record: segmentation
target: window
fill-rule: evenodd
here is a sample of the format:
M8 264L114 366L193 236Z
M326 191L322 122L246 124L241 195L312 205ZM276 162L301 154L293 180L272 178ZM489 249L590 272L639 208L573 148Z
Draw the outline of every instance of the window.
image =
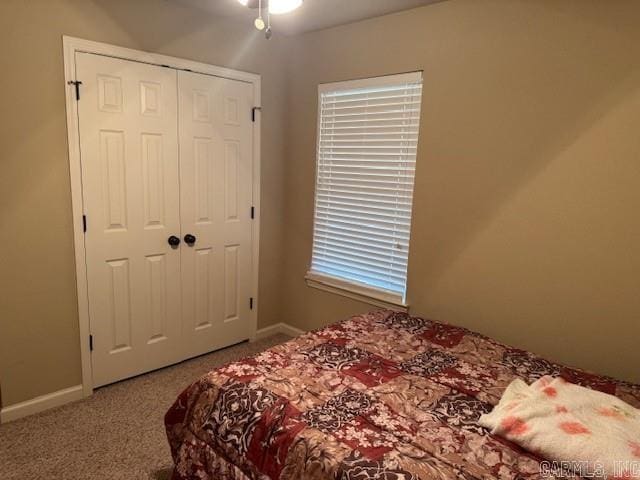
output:
M396 305L405 305L406 281L412 205L422 86L422 74L418 72L360 80L319 85L319 107L316 188L312 260L307 279L311 285L336 291L365 300L375 300Z

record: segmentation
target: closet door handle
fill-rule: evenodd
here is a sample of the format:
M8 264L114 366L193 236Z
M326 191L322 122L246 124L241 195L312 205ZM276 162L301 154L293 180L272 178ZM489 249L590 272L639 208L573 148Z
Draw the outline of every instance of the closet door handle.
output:
M179 237L173 235L169 237L168 240L169 245L173 247L177 247L180 243L181 241Z
M195 244L196 240L197 240L195 236L191 234L186 234L184 237L184 242L191 246Z

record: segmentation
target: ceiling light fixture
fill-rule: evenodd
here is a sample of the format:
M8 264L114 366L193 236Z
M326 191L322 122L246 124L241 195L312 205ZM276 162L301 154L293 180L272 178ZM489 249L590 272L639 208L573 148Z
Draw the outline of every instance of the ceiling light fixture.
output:
M265 38L269 39L272 35L272 32L270 20L270 14L286 14L296 9L302 5L303 0L238 0L239 3L250 8L258 9L258 17L255 19L254 24L257 29L265 32ZM266 16L266 24L263 16L263 7L267 9Z
M303 0L269 0L269 13L274 14L283 14L288 13L296 9L301 6Z

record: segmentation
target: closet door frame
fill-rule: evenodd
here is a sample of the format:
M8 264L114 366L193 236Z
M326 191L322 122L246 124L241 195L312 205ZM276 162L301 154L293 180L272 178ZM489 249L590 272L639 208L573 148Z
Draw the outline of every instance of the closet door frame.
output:
M83 205L80 142L77 92L79 87L80 98L82 98L82 85L77 86L74 82L83 80L76 78L76 53L90 53L171 68L216 76L252 84L254 97L254 110L245 113L253 116L253 125L252 192L254 211L254 217L252 225L252 259L251 288L253 300L253 308L250 312L250 342L256 339L259 300L258 295L259 240L260 226L260 142L261 120L260 110L261 104L261 79L260 75L173 57L152 53L67 36L63 36L63 51L69 162L72 200L73 232L79 325L79 336L81 357L82 391L85 397L92 395L93 389L90 342L90 323L85 244L84 223L85 210Z

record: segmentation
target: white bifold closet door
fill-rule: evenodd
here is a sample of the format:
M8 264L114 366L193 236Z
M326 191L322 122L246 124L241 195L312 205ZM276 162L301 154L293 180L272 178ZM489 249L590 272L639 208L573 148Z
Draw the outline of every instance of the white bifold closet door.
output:
M174 363L249 338L249 302L251 283L251 255L252 129L249 113L253 98L252 87L247 83L81 52L76 57L77 79L83 82L78 106L84 209L87 219L85 241L92 354L93 385L97 387Z
M82 81L81 98L78 103L83 184L83 202L87 220L85 239L89 302L90 327L93 338L92 365L94 386L99 386L179 361L181 357L181 283L180 250L172 248L166 240L170 235L180 236L178 139L177 135L177 74L175 70L96 55L81 53L76 58L77 77Z
M183 246L181 251L184 333L185 345L189 356L194 356L241 341L249 337L249 322L251 287L251 253L252 146L251 109L253 102L253 90L251 84L190 72L178 71L181 219L183 233L195 236L195 243Z

